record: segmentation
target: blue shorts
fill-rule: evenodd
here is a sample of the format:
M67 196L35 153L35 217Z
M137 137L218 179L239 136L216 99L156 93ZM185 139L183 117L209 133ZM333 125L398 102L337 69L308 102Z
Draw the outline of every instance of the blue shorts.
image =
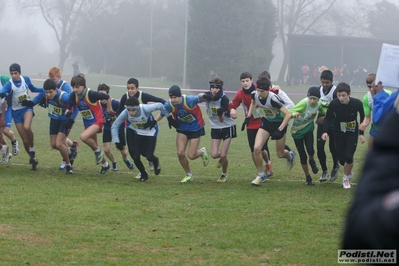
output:
M59 120L51 118L50 121L49 129L50 135L58 135L58 133L64 133L66 136L69 130L67 129L65 129L65 124L66 120Z
M5 118L5 125L7 128L11 128L12 122L12 115L11 111L12 112L11 108L7 108L7 111L6 109L4 120ZM0 114L1 118L3 115L4 114Z
M12 110L12 117L14 121L15 124L19 124L24 122L24 117L25 113L29 112L33 112L33 108L31 107L27 107L17 110Z

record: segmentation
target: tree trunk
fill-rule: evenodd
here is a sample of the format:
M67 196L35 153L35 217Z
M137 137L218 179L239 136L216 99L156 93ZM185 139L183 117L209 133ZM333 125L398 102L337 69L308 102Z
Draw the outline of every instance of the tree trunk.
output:
M278 82L284 82L285 80L285 76L288 64L288 57L286 53L285 53L282 64L280 70L278 77Z

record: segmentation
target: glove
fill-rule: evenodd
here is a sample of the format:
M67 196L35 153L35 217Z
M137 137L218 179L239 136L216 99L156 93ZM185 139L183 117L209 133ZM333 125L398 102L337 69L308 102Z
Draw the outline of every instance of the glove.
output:
M283 131L277 130L275 131L274 131L271 137L272 140L277 140L281 139L284 135L285 133Z
M117 149L121 151L122 151L124 147L123 146L120 142L116 143L115 144Z
M0 98L2 98L2 99L6 97L6 93L0 93Z
M112 115L110 113L106 112L105 115L105 123L110 124L111 124L113 116L112 118Z
M47 106L46 102L46 98L42 98L39 104L39 106L42 106L40 107L46 108Z
M179 122L172 118L174 117L170 116L168 118L167 116L169 128L171 129L173 127L177 129L179 126Z
M144 128L150 128L150 131L157 123L157 121L155 120L151 120L153 121L148 121L144 124Z
M67 120L66 121L64 127L66 129L71 129L73 124L74 124L75 121L73 119L69 119Z
M212 96L210 92L207 92L203 94L202 98L208 101L212 101Z
M70 118L72 114L72 113L70 110L69 112L65 114L66 118Z
M31 107L33 107L35 105L32 101L28 100L23 100L21 103L22 106Z
M245 128L249 123L250 118L247 117L247 119L246 117L243 123L241 129L241 131L244 131Z

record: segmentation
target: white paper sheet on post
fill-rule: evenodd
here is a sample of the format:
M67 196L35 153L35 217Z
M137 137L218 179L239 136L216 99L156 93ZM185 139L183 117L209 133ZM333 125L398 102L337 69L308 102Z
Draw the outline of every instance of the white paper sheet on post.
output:
M399 88L399 46L383 43L381 52L377 71L376 76L376 82L381 81L384 87Z

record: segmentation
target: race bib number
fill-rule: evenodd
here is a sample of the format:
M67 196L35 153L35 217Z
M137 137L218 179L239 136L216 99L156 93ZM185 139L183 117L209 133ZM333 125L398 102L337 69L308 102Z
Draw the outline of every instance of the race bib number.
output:
M48 107L48 111L50 115L59 116L63 115L62 114L62 108L57 107L53 105L49 104Z
M144 124L146 123L136 123L135 125L137 129L144 129Z
M353 121L349 122L342 122L340 123L340 127L342 132L355 132L356 126L356 121Z
M214 107L212 107L211 110L211 114L213 115L217 115L218 111L218 108Z
M89 120L94 119L94 117L91 111L89 110L82 110L84 111L80 111L81 115L82 115L83 119Z
M23 94L23 95L18 96L18 102L22 102L23 100L27 100L27 94Z
M189 114L183 117L179 117L179 121L180 120L184 122L191 122L195 121L195 117L193 115Z

